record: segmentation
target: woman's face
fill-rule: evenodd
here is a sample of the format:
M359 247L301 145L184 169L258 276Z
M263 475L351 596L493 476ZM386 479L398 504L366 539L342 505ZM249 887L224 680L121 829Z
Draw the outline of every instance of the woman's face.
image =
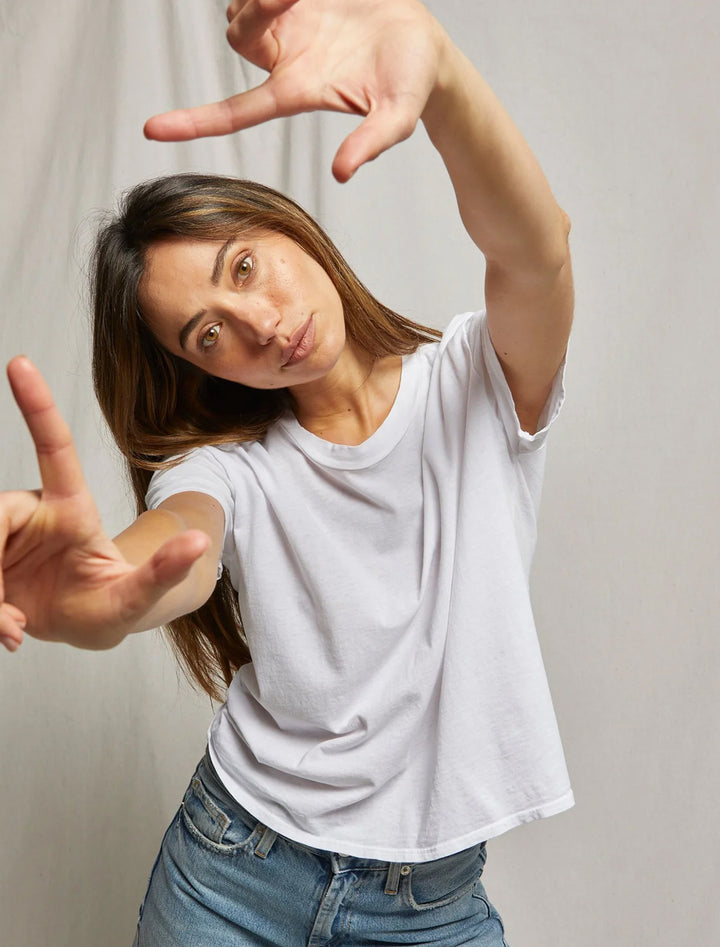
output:
M287 236L266 232L218 241L169 238L148 248L145 271L140 284L140 299L146 323L164 348L215 376L260 389L291 387L320 379L333 368L345 348L345 328L342 302L325 270Z

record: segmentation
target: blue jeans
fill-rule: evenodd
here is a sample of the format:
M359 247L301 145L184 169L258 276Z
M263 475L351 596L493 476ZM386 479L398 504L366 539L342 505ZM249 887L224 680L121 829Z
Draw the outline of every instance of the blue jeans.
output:
M471 945L478 947L507 947L500 916L490 903L480 879L486 858L485 843L436 861L407 864L390 863L313 849L285 838L261 824L228 795L206 754L196 770L179 810L164 837L140 913L134 947L330 947L376 947L380 944Z

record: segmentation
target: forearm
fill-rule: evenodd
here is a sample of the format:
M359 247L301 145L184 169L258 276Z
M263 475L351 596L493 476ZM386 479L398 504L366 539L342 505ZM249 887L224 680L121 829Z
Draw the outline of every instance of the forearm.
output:
M140 632L161 626L200 607L209 597L214 587L217 567L210 557L202 556L192 566L184 580L170 589L142 616L128 633ZM158 509L145 512L129 527L114 539L114 543L129 563L137 566L151 558L166 541L187 531L190 527L180 514L168 510Z
M549 272L563 265L567 258L568 219L555 200L543 172L526 142L493 92L466 57L443 35L439 41L441 50L438 80L423 112L422 119L431 140L443 159L454 187L462 220L469 235L490 262L530 275Z

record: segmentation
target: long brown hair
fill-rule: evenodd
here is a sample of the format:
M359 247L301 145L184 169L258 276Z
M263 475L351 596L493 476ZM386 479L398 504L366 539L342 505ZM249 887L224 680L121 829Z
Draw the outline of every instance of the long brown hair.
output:
M218 240L250 231L270 231L288 236L326 270L342 301L348 337L373 358L411 353L422 343L438 339L440 332L405 319L381 304L362 285L321 227L290 198L257 183L213 175L177 174L137 185L123 196L117 214L99 229L92 260L93 334L93 377L95 392L106 421L126 461L139 513L146 509L145 497L153 471L177 462L177 457L199 446L260 439L292 403L287 389L259 390L211 376L163 349L144 322L138 296L148 248L165 237ZM225 569L211 597L199 610L171 621L165 628L186 675L214 698L220 699L236 670L250 659L236 597Z

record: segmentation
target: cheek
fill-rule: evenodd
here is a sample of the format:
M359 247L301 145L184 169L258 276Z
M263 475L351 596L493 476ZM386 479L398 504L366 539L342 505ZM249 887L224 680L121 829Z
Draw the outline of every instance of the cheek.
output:
M327 327L320 346L318 346L318 352L327 370L334 366L344 351L347 343L347 334L342 309L333 313L332 318L327 320Z
M344 311L343 307L339 300L336 302L336 323L338 336L342 341L344 343L346 339L347 332L346 331L346 325Z
M328 281L326 285L325 290L322 294L321 304L324 311L328 314L333 325L340 331L344 333L345 327L344 309L340 296L332 283Z

